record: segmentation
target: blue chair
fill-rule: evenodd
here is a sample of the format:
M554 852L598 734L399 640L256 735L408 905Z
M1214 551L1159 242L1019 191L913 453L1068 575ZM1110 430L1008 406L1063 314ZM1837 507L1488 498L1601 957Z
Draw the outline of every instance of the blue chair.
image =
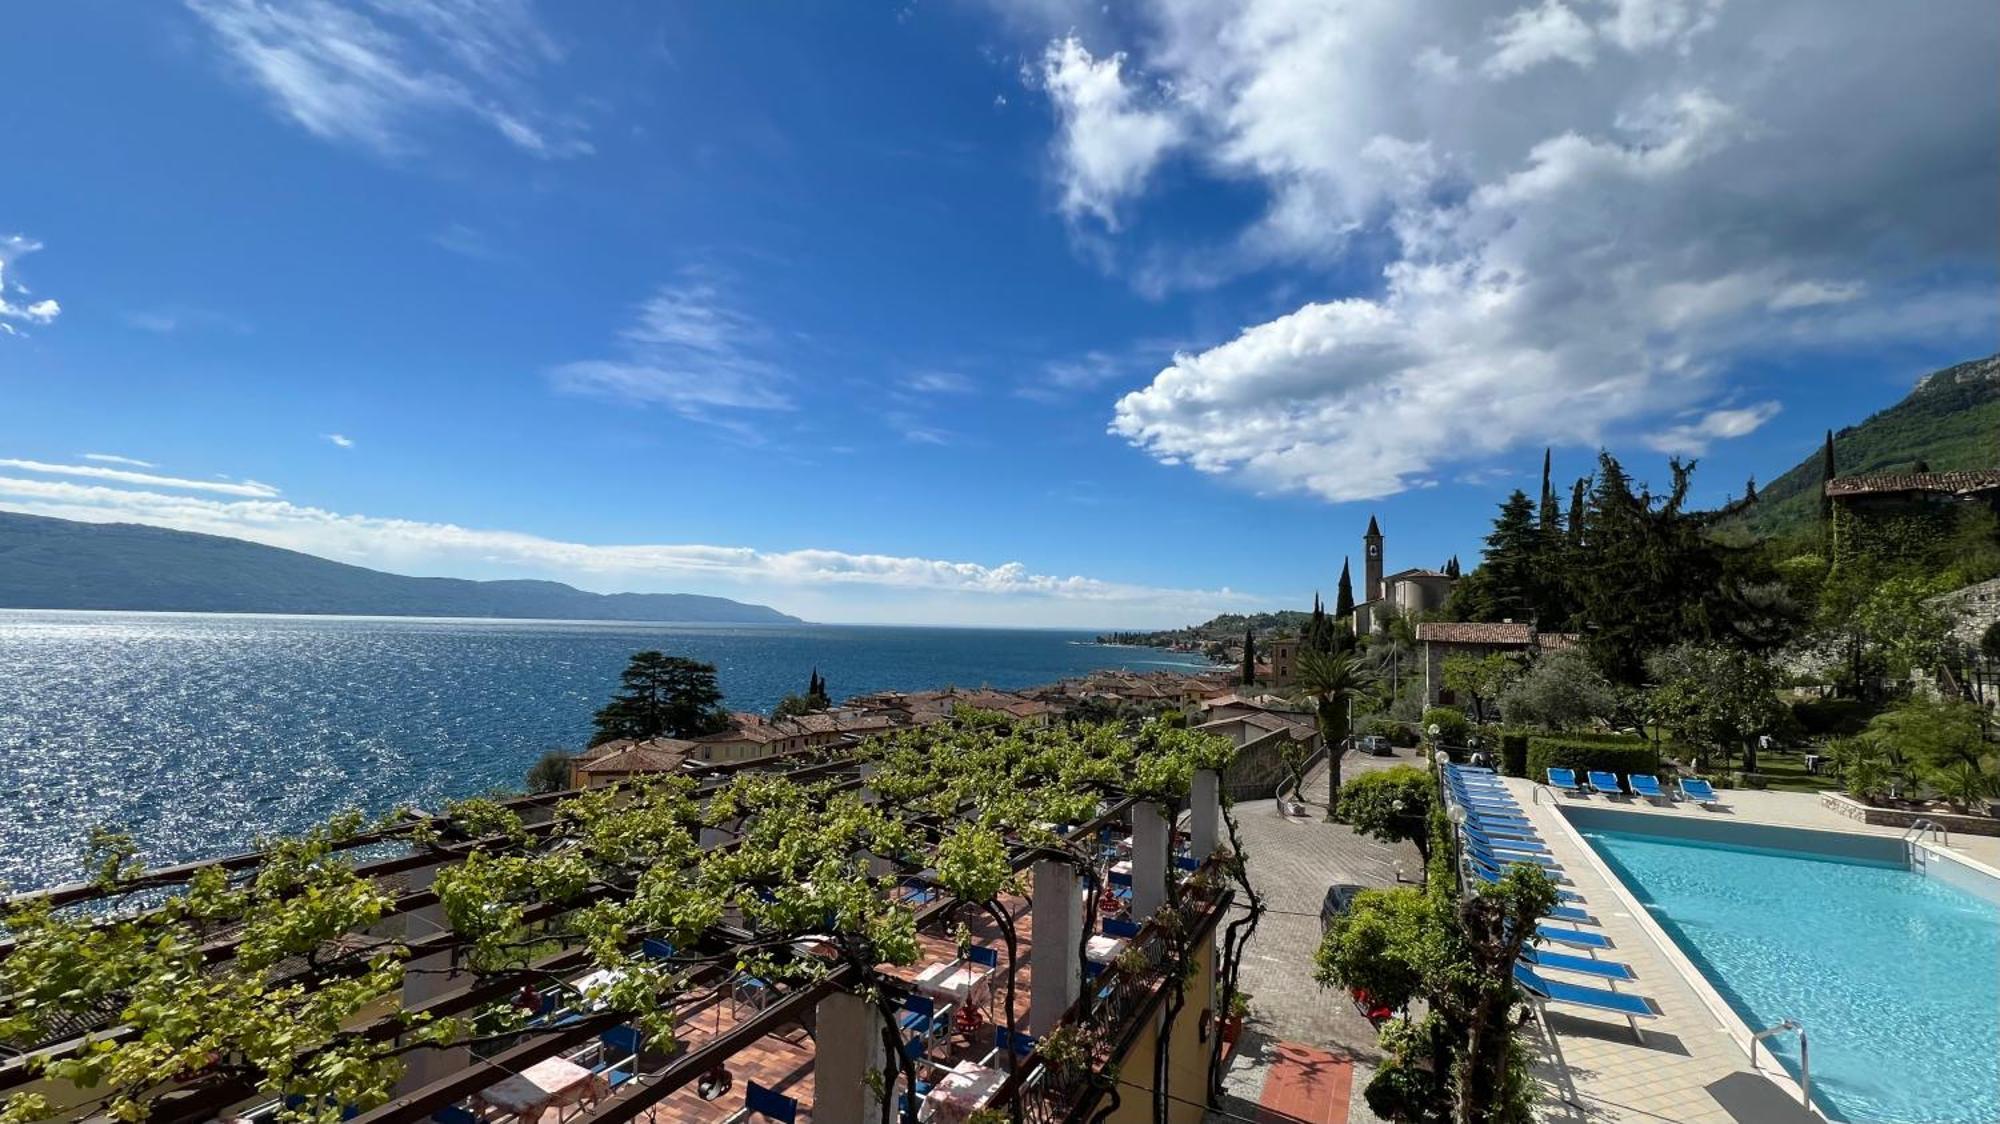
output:
M1101 932L1107 936L1126 938L1137 938L1141 927L1137 922L1115 918L1105 918L1101 924Z
M599 1061L591 1070L604 1076L614 1090L630 1079L640 1053L642 1038L636 1027L620 1025L611 1028L600 1034Z
M1114 886L1129 887L1133 885L1133 875L1129 872L1111 871L1108 875L1108 881Z
M482 1124L479 1117L472 1111L462 1106L452 1105L441 1109L432 1114L432 1120L437 1124Z
M1198 870L1202 866L1202 861L1192 856L1178 856L1175 861L1176 867L1181 870L1191 872Z
M1630 966L1621 962L1602 960L1553 952L1530 947L1522 950L1519 959L1540 968L1570 972L1614 980L1633 980L1637 978Z
M903 998L903 1013L899 1019L899 1028L905 1032L916 1035L921 1038L928 1038L937 1026L935 1002L928 997L911 993Z
M1708 781L1690 777L1679 780L1679 788L1684 798L1703 806L1728 807L1719 797Z
M1626 1017L1636 1037L1643 1041L1636 1019L1657 1017L1662 1013L1653 1000L1644 996L1549 980L1539 974L1533 967L1517 961L1514 967L1514 980L1532 997L1544 1003L1552 1002L1615 1013Z
M768 984L760 978L749 976L744 976L737 979L731 990L732 1005L752 1005L761 1010L768 1002L770 993Z
M1606 771L1592 770L1587 773L1587 782L1590 790L1606 795L1623 795L1623 791L1616 774Z
M989 968L997 968L999 964L999 953L997 948L986 946L975 946L968 948L967 957L973 963Z
M752 1116L760 1115L771 1121L778 1121L784 1124L796 1124L798 1104L795 1099L778 1093L750 1080L745 1087L745 1109Z
M642 943L642 955L649 959L658 960L671 959L676 953L675 945L656 938L647 938Z
M1550 767L1546 770L1547 782L1549 786L1560 791L1584 795L1584 790L1578 785L1573 769Z
M1656 776L1650 775L1631 774L1626 776L1626 782L1634 794L1655 802L1667 802L1667 795Z
M922 905L930 903L938 898L938 893L932 889L920 883L912 882L905 882L904 886L909 892L903 896L903 901L910 905Z
M1024 1033L1011 1034L1005 1026L995 1026L995 1052L1007 1050L1010 1043L1015 1054L1021 1057L1026 1057L1032 1053L1036 1045L1036 1039L1031 1035Z

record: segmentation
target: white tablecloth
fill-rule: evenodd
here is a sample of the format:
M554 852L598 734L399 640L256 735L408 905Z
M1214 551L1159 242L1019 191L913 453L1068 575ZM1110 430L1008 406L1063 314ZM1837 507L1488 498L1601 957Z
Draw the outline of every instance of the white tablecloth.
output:
M930 1120L958 1124L990 1102L1006 1079L1006 1072L963 1060L941 1077L926 1099L931 1111Z
M985 1004L990 998L991 970L967 963L938 962L927 967L917 977L916 983L919 990L935 999L949 1003L961 1003Z
M1127 946L1127 939L1095 934L1088 939L1085 952L1087 959L1095 963L1108 964L1114 962Z
M510 1114L526 1122L536 1121L549 1108L593 1100L608 1092L608 1083L588 1069L562 1057L551 1057L538 1062L480 1092L477 1098L495 1110Z

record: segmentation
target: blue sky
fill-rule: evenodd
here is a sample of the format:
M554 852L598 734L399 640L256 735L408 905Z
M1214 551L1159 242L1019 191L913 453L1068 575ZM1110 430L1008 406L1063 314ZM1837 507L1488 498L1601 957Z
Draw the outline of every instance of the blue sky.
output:
M1995 351L2000 119L1988 71L2000 20L1986 5L1943 0L1891 21L1864 3L1542 0L1519 8L1253 0L1096 5L533 5L526 0L74 3L12 9L0 67L10 77L0 225L0 508L233 534L407 573L552 577L592 589L693 590L764 602L817 620L1164 626L1235 608L1301 606L1332 581L1372 512L1382 519L1392 568L1474 556L1493 506L1512 485L1533 488L1545 444L1563 481L1584 473L1600 444L1655 478L1670 451L1701 455L1698 488L1715 500L1808 454L1821 432L1891 403L1925 370Z

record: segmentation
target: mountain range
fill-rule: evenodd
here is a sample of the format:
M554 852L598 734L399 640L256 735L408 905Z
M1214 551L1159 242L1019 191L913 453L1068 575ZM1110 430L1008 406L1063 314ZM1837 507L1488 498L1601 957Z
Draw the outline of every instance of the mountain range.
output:
M0 608L21 608L644 621L684 623L798 623L798 619L766 606L695 594L590 593L553 581L432 578L397 575L238 539L132 524L96 524L0 511Z
M2000 354L1947 367L1923 378L1902 401L1834 434L1836 474L1845 475L1913 470L1920 465L1932 472L2000 467ZM1812 525L1818 518L1820 487L1825 477L1821 450L1816 448L1799 463L1759 488L1758 501L1727 523L1761 538L1793 533Z

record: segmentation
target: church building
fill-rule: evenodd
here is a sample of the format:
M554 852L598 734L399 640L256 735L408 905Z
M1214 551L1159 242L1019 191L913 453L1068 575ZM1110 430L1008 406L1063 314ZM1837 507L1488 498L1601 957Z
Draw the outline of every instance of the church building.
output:
M1354 635L1365 636L1382 627L1382 609L1391 605L1406 616L1435 610L1443 606L1456 581L1455 576L1444 571L1419 568L1404 569L1385 576L1384 536L1372 515L1364 536L1364 598L1355 605L1353 619Z

